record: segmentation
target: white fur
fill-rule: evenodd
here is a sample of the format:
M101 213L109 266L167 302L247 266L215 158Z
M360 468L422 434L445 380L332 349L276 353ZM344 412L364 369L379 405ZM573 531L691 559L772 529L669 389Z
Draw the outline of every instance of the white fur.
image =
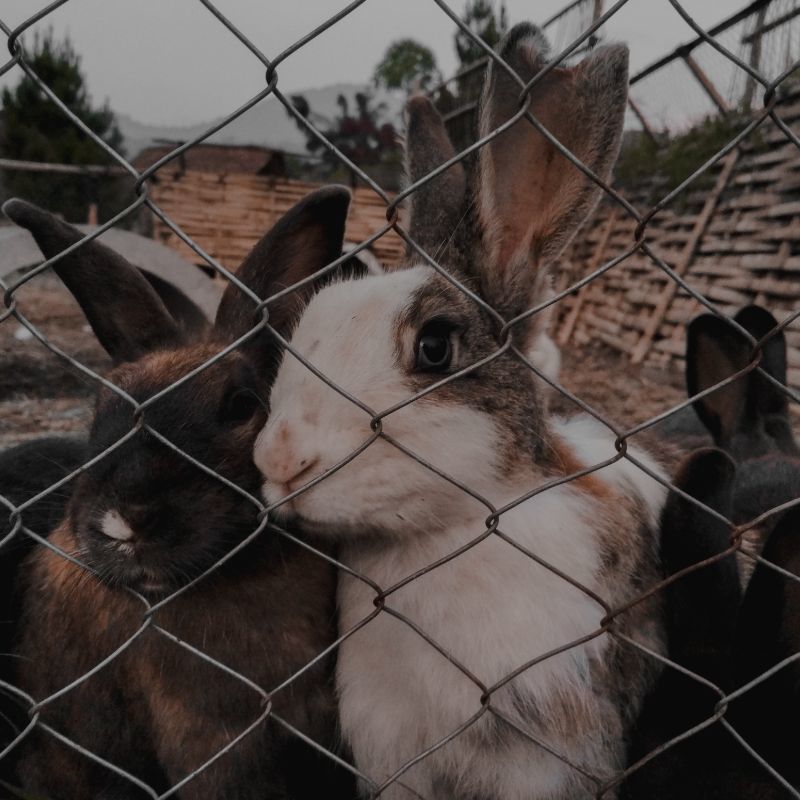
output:
M557 382L560 376L561 362L561 356L559 348L550 336L546 333L542 333L534 339L533 345L529 349L526 355L529 361L535 366L548 378L552 381Z
M117 511L106 511L103 516L100 524L100 528L104 534L111 538L121 542L127 542L133 538L134 532Z
M377 412L410 395L400 371L386 368L396 360L388 330L412 292L432 274L428 267L331 286L311 301L292 340L292 346L336 384ZM351 462L293 502L308 520L394 530L399 523L420 532L440 527L467 511L480 511L484 506L467 498L462 491L402 454L392 445L379 438ZM256 442L254 459L266 478L265 493L274 500L288 493L280 478L289 473L284 462L319 459L316 475L334 466L373 436L368 415L287 354L273 388L271 418ZM496 438L493 422L476 411L459 408L457 415L430 399L402 409L384 420L383 430L442 471L468 484L474 479L474 463L493 464ZM359 340L354 342L351 324L358 324Z
M604 611L591 597L493 534L465 552L389 594L385 605L412 621L488 688L532 659L598 630ZM295 511L327 532L344 536L340 560L385 590L482 535L490 508L379 438L349 463L291 502ZM383 611L340 645L337 676L342 728L360 769L378 784L388 779L410 759L433 746L481 710L481 689L407 624ZM340 387L377 412L410 395L394 345L394 322L431 270L419 268L327 287L311 301L291 341L294 348ZM590 664L603 658L609 642L605 634L541 662L492 695L492 706L564 755L602 778L621 765L623 744L614 726L620 713L592 686ZM459 796L519 800L589 797L578 773L502 723L499 734L488 712L461 734L404 773L400 781L431 800L445 796L441 781ZM282 484L303 462L316 464L307 481L334 467L372 436L367 413L336 392L287 353L271 394L272 416L256 442L255 461L265 476L265 496L270 502L284 498L293 487ZM495 507L506 505L543 481L531 468L510 482L498 471L498 434L494 420L477 410L438 401L435 394L384 418L384 431L421 458L467 486ZM501 515L499 529L512 540L602 597L612 590L602 580L597 524L615 511L572 483L549 489ZM603 469L598 476L615 493L645 501L656 516L665 492L626 460ZM343 574L339 588L340 632L348 632L374 612L375 591L363 581ZM613 439L594 422L579 419L558 430L589 465L614 455ZM559 695L566 698L580 723L578 732L569 732L569 721L547 710L560 707ZM412 796L396 783L381 795L391 800Z
M392 594L386 605L410 619L488 687L531 659L596 630L603 615L601 607L581 592L497 537L492 537ZM403 622L384 612L358 631L340 647L338 673L342 726L359 765L380 782L407 761L452 732L480 709L481 689ZM510 737L511 747L500 752L478 737L490 721L488 717L414 769L404 780L426 797L435 797L433 781L437 773L457 779L466 795L521 799L559 793L571 784L571 770L520 737ZM504 515L500 527L507 536L593 589L598 589L593 574L598 555L585 516L589 509L577 492L556 488ZM481 516L410 546L401 540L370 553L352 543L341 554L344 563L386 588L478 537L486 529ZM514 688L534 707L547 701L554 685L565 683L584 707L597 707L588 678L588 659L602 657L606 636L537 664L514 681ZM373 611L374 591L356 578L342 578L339 595L341 632L348 631ZM530 725L514 706L507 687L493 694L492 704L527 730L559 748L558 733ZM585 749L564 755L586 762ZM603 727L599 707L593 721ZM388 796L405 796L401 790Z
M597 420L587 415L579 415L566 420L554 420L554 428L567 442L572 450L585 465L601 463L617 455L615 437L607 427ZM606 481L615 485L621 494L630 497L640 497L644 502L644 507L649 515L649 521L653 528L657 526L667 492L664 484L654 479L628 459L624 457L600 470L600 476ZM662 469L649 454L629 444L628 452L654 474L666 479Z

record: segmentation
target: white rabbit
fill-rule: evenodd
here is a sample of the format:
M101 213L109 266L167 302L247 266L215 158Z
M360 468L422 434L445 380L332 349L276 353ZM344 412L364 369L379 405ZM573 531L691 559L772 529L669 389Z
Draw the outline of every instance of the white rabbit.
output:
M286 353L271 394L272 415L255 444L255 460L265 477L264 496L310 531L340 537L340 560L357 574L340 573L340 633L353 632L340 645L337 675L342 730L359 770L380 786L412 760L430 750L386 787L383 798L538 800L588 798L625 763L625 735L658 671L657 660L600 628L607 611L634 599L658 579L657 522L665 491L627 458L524 500L530 491L615 456L614 436L585 416L563 424L546 417L540 382L504 344L496 318L412 252L404 269L327 286L311 299L291 339L291 347L339 387L377 413L432 390L382 418L383 437L374 438L370 413L337 392L294 357ZM465 169L456 164L412 195L409 231L414 239L507 321L540 302L547 292L547 270L595 204L600 191L524 119L480 149L472 204ZM553 69L530 93L530 111L601 179L607 179L618 151L627 92L627 49L615 46L598 49L579 66ZM454 154L440 118L427 100L415 97L409 102L407 147L410 174L421 176ZM481 136L504 124L518 109L520 86L493 63L488 73L480 117ZM545 66L545 44L534 26L516 25L502 45L502 56L525 81ZM612 630L663 652L661 615L656 601L649 600L614 618ZM527 353L543 332L536 314L511 328L514 346ZM486 534L490 505L502 511L496 530ZM580 640L578 644L524 669L529 661ZM478 363L472 371L432 389L446 377ZM635 453L657 475L660 469L645 453ZM288 499L289 495L328 472L319 483ZM392 587L424 569L430 569L392 591ZM449 561L431 566L480 538ZM387 594L376 603L375 583ZM366 444L353 460L334 468Z

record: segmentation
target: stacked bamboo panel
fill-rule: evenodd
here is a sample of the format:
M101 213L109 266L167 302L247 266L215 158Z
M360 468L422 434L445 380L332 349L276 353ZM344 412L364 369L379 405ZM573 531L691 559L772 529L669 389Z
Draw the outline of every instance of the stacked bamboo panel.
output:
M644 240L655 256L684 278L687 284L729 315L745 304L758 303L769 309L781 321L800 308L800 149L769 119L750 140L717 162L702 190L689 186L673 203L655 214L645 227ZM699 302L667 275L653 258L639 247L609 270L559 303L558 340L581 345L598 340L630 356L632 360L660 367L683 366L686 323L703 309ZM563 290L635 247L636 219L616 203L607 199L571 246L559 269L555 288ZM643 216L667 192L656 175L648 186L622 193ZM789 384L800 389L800 324L791 324L786 332L789 346ZM795 134L800 133L800 86L778 104L777 113Z
M162 171L150 189L150 196L158 206L180 230L228 269L235 269L259 238L294 204L319 186L311 183L246 174L232 173L225 174L196 171ZM386 205L371 189L356 188L346 230L347 241L358 244L386 226ZM203 260L194 253L172 229L160 220L155 220L153 236L191 261L202 264ZM404 244L396 233L389 231L372 245L371 250L382 261L392 264L398 262L404 251Z

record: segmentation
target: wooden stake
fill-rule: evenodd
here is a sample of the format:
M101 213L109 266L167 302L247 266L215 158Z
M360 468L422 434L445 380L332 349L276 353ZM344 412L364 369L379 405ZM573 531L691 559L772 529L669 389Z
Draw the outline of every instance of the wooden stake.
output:
M722 114L726 114L730 111L730 107L724 98L719 93L713 83L692 56L691 54L687 54L683 57L690 70L696 78L710 98Z
M641 109L629 94L628 100L628 104L642 126L643 131L654 144L658 145L658 141L654 132L650 126L648 121Z
M713 189L709 194L702 209L695 222L690 236L673 269L680 277L687 273L703 236L710 222L723 192L729 182L740 154L739 148L735 148L723 160L722 168ZM631 359L634 364L641 363L649 351L655 336L678 290L678 284L670 278L658 299L646 327L632 352Z
M558 344L562 346L567 344L573 332L579 317L588 292L594 283L590 282L579 289L573 306L558 335ZM586 274L591 274L602 262L605 251L617 218L618 208L614 207L610 213L607 221L591 259Z

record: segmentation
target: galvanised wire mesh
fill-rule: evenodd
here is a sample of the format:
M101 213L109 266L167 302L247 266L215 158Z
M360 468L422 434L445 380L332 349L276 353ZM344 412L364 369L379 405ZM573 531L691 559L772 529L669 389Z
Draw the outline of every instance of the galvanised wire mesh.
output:
M35 732L58 739L65 747L105 769L120 785L154 798L191 797L199 778L229 751L245 746L247 737L270 719L358 776L370 797L378 797L390 787L403 786L407 771L487 716L494 716L585 775L584 769L505 717L492 704L493 694L526 670L599 636L622 636L614 628L619 615L685 577L742 550L743 537L749 531L800 504L800 496L761 510L757 517L738 524L667 482L628 450L629 439L691 406L692 402L760 368L762 348L800 315L795 312L758 341L699 292L665 260L648 239L648 226L654 218L769 121L782 131L787 141L800 149L800 136L781 118L780 89L799 64L781 62L781 69L760 70L701 28L678 0L665 0L703 42L705 50L757 85L755 111L723 147L650 208L637 209L616 190L599 179L527 111L527 95L548 72L583 48L622 7L638 0L618 0L563 44L546 68L527 83L519 79L519 112L504 125L468 146L448 161L392 197L300 114L279 87L282 68L297 51L335 25L347 25L349 15L367 0L355 0L278 54L262 52L243 30L209 0L199 0L224 30L251 53L264 71L264 88L221 121L141 172L92 132L35 73L26 59L23 35L70 0L59 0L41 9L13 30L1 22L10 54L0 73L19 72L29 76L71 122L108 154L135 182L129 205L82 240L3 286L5 307L0 322L17 321L57 357L131 408L131 427L86 464L19 506L0 496L10 515L13 527L2 543L25 536L90 573L79 554L62 551L41 532L26 527L26 512L142 432L237 494L257 511L259 523L230 551L176 592L156 601L126 589L141 607L138 627L114 650L50 696L35 698L5 681L1 688L27 710L29 721L7 744L0 757L9 758ZM430 392L425 390L388 409L371 409L339 387L291 346L273 326L269 310L284 296L300 288L294 284L263 300L180 230L148 195L148 183L160 169L270 95L276 97L287 111L386 203L386 225L358 246L362 250L390 230L398 233L418 259L451 281L503 327L497 353L514 353L521 369L529 369L576 407L605 425L616 439L616 453L601 463L588 465L538 487L504 507L496 507L474 490L419 457L384 431L384 421ZM517 546L519 559L532 558L600 603L605 613L600 627L586 636L537 657L493 685L486 685L407 616L392 607L392 595L488 537L503 537L502 516L527 498L590 475L624 458L724 525L730 533L730 547L663 580L620 609L612 607L573 577ZM513 319L502 319L484 300L447 273L432 254L419 246L400 222L400 208L416 192L454 164L477 152L512 123L524 118L560 153L600 187L609 200L637 223L627 249L571 285ZM141 401L59 347L25 316L16 294L26 284L143 207L160 219L216 273L249 297L261 320L248 332L157 393ZM511 334L517 326L618 266L634 253L645 254L656 268L712 314L724 319L753 345L750 363L713 386L639 425L629 426L612 420L542 372L516 345ZM261 331L269 331L319 379L370 415L372 436L331 470L272 506L182 449L148 421L155 403L211 369ZM480 689L481 703L475 714L442 740L428 745L385 780L363 773L344 756L302 734L274 710L281 693L291 692L305 672L381 613L393 615L448 660ZM159 614L187 592L211 579L234 556L257 537L282 536L367 585L374 593L375 611L349 630L342 630L329 646L278 686L263 686L159 624ZM181 776L162 792L47 723L47 708L111 667L146 634L158 636L252 691L261 701L262 713L244 730L228 731L228 741L210 758ZM276 523L271 515L275 508L350 463L380 438L486 507L486 531L463 549L391 586L381 586ZM720 686L627 636L627 644L718 695L713 714L687 730L680 731L611 779L589 774L595 798L613 796L627 776L643 768L658 755L720 723L738 745L741 759L752 759L788 796L800 797L800 792L725 718L730 704L800 658L798 652L735 691ZM443 0L430 0L502 70L511 68L461 21L458 10ZM796 404L797 395L761 369L761 376ZM759 556L750 558L795 582L797 576ZM347 259L343 255L302 284L329 273ZM459 372L438 382L433 392L462 377Z

